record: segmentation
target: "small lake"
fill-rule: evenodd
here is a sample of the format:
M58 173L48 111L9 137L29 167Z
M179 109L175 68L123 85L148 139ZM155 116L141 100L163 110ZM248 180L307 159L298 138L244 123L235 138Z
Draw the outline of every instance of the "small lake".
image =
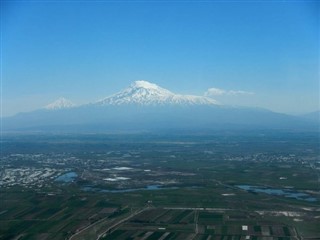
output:
M122 189L118 189L112 190L104 189L96 187L90 186L84 186L82 189L82 190L87 191L92 191L106 193L118 193L131 192L143 190L157 190L174 189L178 189L178 187L165 187L161 185L149 185L144 188L140 188Z
M73 172L70 172L66 173L62 175L61 175L54 180L57 181L67 183L74 181L74 179L78 176L77 173Z
M244 185L236 185L236 187L249 192L258 193L263 193L271 195L282 196L286 197L287 198L293 198L299 200L307 201L309 202L313 202L317 201L317 199L306 193L304 193L288 189L277 189L264 187L260 186Z

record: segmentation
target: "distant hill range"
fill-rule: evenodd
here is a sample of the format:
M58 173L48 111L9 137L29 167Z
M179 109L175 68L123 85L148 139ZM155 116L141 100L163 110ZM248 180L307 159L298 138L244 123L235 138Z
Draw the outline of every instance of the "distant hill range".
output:
M320 123L320 111L317 111L313 112L299 116L301 117L308 120L313 122L317 122Z
M51 131L74 132L111 132L134 131L169 130L198 130L207 131L221 129L280 129L303 130L319 130L319 111L316 119L312 115L294 116L278 113L263 109L243 107L232 107L219 104L218 102L208 97L200 96L176 94L155 84L145 81L136 81L124 90L96 102L78 106L65 98L61 98L43 108L32 112L24 113L20 113L11 117L2 118L2 123L3 131Z

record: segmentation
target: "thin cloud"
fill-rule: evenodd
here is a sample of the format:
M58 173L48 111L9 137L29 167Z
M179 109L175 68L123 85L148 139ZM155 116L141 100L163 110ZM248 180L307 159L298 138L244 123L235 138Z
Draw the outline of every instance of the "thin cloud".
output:
M217 96L226 94L226 91L221 89L215 88L210 88L205 92L205 96Z
M209 97L212 96L218 96L227 95L231 96L248 95L252 95L255 93L246 91L238 90L227 90L216 88L209 88L205 93L204 95Z

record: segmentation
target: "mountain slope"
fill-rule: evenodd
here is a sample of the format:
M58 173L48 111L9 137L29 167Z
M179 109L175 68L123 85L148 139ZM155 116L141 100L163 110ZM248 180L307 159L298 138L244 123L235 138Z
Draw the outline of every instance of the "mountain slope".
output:
M155 84L145 81L135 81L131 86L127 88L120 92L96 102L97 105L117 105L128 104L151 105L218 105L217 101L207 97L198 96L190 95L181 95L173 93L166 89L162 88Z

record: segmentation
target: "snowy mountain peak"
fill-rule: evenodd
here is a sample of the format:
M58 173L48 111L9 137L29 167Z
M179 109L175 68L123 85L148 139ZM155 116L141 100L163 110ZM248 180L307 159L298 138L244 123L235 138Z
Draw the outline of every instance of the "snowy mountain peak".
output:
M133 83L131 85L132 88L138 88L153 89L157 89L161 88L157 85L144 80L139 80L137 81L136 81Z
M168 90L161 87L153 83L143 80L139 80L132 83L129 88L125 89L128 90L130 89L131 92L148 92L151 94L168 95L172 95L173 93Z
M69 100L63 97L60 97L60 98L44 107L45 109L50 110L55 110L69 108L75 107L75 104Z
M101 105L120 105L127 104L150 105L207 105L218 104L215 100L205 97L201 96L185 95L176 94L153 83L142 80L134 82L127 88L111 96L105 98L97 102L96 104Z

